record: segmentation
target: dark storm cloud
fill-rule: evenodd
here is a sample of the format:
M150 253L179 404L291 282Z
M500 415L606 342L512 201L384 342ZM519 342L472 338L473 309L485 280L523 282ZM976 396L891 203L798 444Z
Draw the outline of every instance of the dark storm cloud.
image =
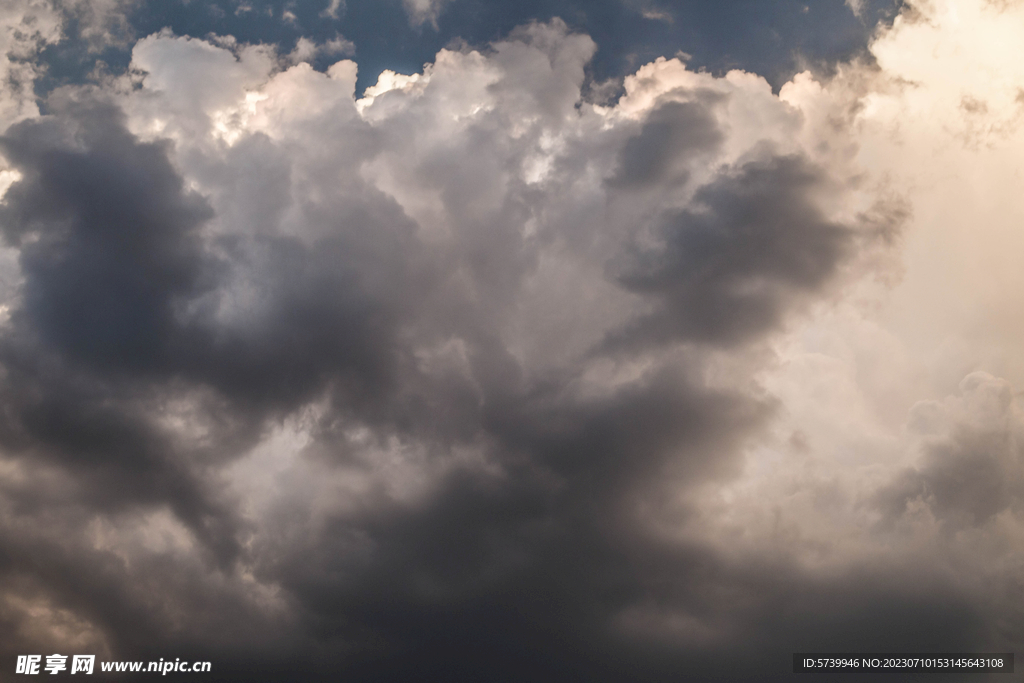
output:
M649 537L616 505L615 496L553 485L541 477L518 472L502 482L463 476L451 478L428 506L373 520L338 520L280 571L285 583L304 605L307 627L323 642L335 642L335 652L321 652L318 667L297 657L294 666L320 681L341 670L354 680L399 681L421 676L458 681L564 680L575 677L596 681L656 681L683 676L723 680L789 681L792 651L887 650L895 643L916 651L973 650L986 640L985 616L966 593L929 566L928 558L912 566L863 566L821 579L785 562L753 557L738 562L700 544L670 543ZM955 674L938 680L963 680Z
M2 140L4 155L25 174L7 196L0 219L7 242L19 245L23 283L20 300L0 345L6 375L2 432L6 449L23 457L60 462L78 475L76 494L102 509L123 510L124 506L169 504L224 559L236 552L231 530L224 527L227 513L199 481L192 464L176 458L176 446L150 413L161 393L136 381L170 373L176 346L186 343L176 306L201 290L212 265L201 251L197 230L211 211L197 195L184 191L180 176L170 167L163 144L140 144L124 130L119 110L107 104L70 100L54 106L65 109L62 117L12 126ZM44 495L34 502L39 509L50 503Z
M691 162L693 156L703 151L710 151L721 143L723 136L708 106L703 102L668 102L651 112L645 121L641 132L627 141L621 152L619 169L611 181L612 186L639 189L665 180L671 175L673 181L681 185L685 183L688 175L685 170L678 170L673 174L673 162ZM712 93L704 99L716 99Z
M854 245L851 228L827 220L815 203L814 192L822 188L823 172L797 156L774 156L765 161L748 162L699 189L694 198L698 208L663 214L655 231L663 245L638 251L619 277L627 288L658 300L660 310L620 336L612 336L612 345L629 344L632 337L661 342L679 338L706 342L731 344L758 335L778 325L789 307L804 294L815 292L829 279Z
M697 601L709 620L730 607L729 600L710 596L742 590L765 601L763 619L777 606L745 579L720 578L716 553L700 546L679 548L648 537L639 509L658 502L658 481L686 487L736 471L736 447L771 414L771 407L743 396L705 390L664 369L648 375L606 401L565 399L547 389L484 408L483 428L489 441L499 442L500 475L459 469L447 476L427 500L409 507L384 502L354 514L335 516L299 544L261 548L261 578L279 580L297 600L312 642L336 642L337 651L316 656L325 678L340 670L356 680L404 680L411 676L442 676L451 680L520 680L524 675L545 681L580 675L592 680L649 680L701 670L739 681L756 671L766 651L792 648L788 640L771 641L748 661L723 666L701 648L652 645L614 630L615 619L635 605L647 602L688 613ZM313 677L317 667L299 658L293 664ZM865 599L884 589L868 584ZM871 615L849 616L842 618L871 622Z
M62 354L96 367L120 366L145 371L164 364L177 327L175 303L197 294L213 275L214 267L202 253L197 228L213 214L200 196L184 191L181 179L168 162L165 148L159 144L140 144L124 129L120 112L110 105L69 102L67 116L43 123L27 122L10 128L2 141L5 156L27 175L9 193L0 219L7 242L21 246L21 266L25 278L23 310L16 317Z
M523 224L570 197L572 163L553 164L551 187L518 178L525 153L503 135L517 122L501 106L424 152L410 142L431 113L428 100L395 130L325 114L335 128L308 125L316 159L304 176L288 169L307 144L254 133L223 155L245 172L236 185L237 226L212 210L221 197L192 192L173 165L172 143L139 141L113 106L71 99L50 101L51 117L14 126L4 137L4 154L24 175L6 195L0 226L19 251L24 284L0 346L4 376L0 433L6 455L29 474L5 484L0 587L19 587L85 618L118 658L184 657L213 660L216 680L532 680L657 681L686 676L730 680L789 680L792 650L901 646L967 650L979 640L979 612L941 575L877 564L815 578L790 559L784 538L775 557L728 557L705 541L665 537L658 525L678 526L702 514L678 496L737 474L743 446L762 432L779 407L756 391L712 387L704 377L706 353L757 344L807 299L820 294L857 247L853 228L830 221L816 202L830 191L828 172L800 156L771 155L716 170L685 208L652 208L658 246L610 259L617 270L599 285L650 303L655 311L614 331L616 354L601 346L538 368L508 338L510 329L551 324L522 314L520 295L551 243L592 228L552 218L540 240L524 235ZM648 189L688 183L687 164L719 150L725 135L706 100L666 104L606 144L608 163L591 173L593 195L640 204ZM306 488L293 472L259 472L285 493L255 523L246 511L259 492L231 488L226 470L312 403L298 459L326 489ZM427 238L402 206L357 175L389 134L417 189L434 192L451 236ZM188 551L145 550L149 537L104 547L101 521L126 535L162 512L180 527ZM423 487L415 497L390 495L381 479L404 446L421 454L425 466L395 473ZM550 127L574 110L576 90L556 97L508 96ZM629 379L593 381L594 364L626 356L642 369ZM625 222L593 227L612 251L637 232L633 212ZM521 52L534 34L559 45L563 25L525 28ZM423 360L444 343L458 350L449 366ZM360 141L341 155L330 145L349 136ZM329 482L371 478L366 491ZM538 61L545 75L554 71L552 53ZM590 55L581 41L568 53ZM516 82L541 88L528 74Z
M260 282L254 285L266 297L255 316L245 327L205 331L206 344L179 360L188 377L214 386L224 395L236 403L290 410L311 397L331 379L347 386L346 393L366 399L385 392L390 381L394 311L388 309L391 302L374 300L363 293L355 271L344 266L353 256L344 240L325 239L310 247L286 238L257 245Z
M18 335L35 338L71 363L105 373L165 379L177 376L215 387L231 400L291 408L322 386L327 374L350 374L365 393L384 380L397 299L413 290L404 271L415 267L415 255L410 252L408 219L388 206L340 207L333 215L309 216L328 233L311 245L287 236L226 236L213 242L200 236L202 224L214 214L204 200L186 189L167 159L165 143L141 143L125 130L120 111L101 103L68 103L56 118L13 126L3 140L5 154L26 176L9 191L0 220L10 244L21 245L22 307L12 315ZM256 300L244 325L221 324L212 310L223 303L215 291L236 277L247 278ZM367 288L370 280L387 285L395 299L374 298ZM269 190L287 186L288 177L282 177Z
M168 160L166 143L142 143L127 132L119 109L88 97L51 101L52 117L11 127L2 140L4 155L24 176L6 196L0 222L7 242L20 246L23 286L0 346L4 375L0 436L6 456L28 475L5 483L0 565L4 587L78 616L48 635L46 624L11 613L10 632L26 634L5 644L4 655L20 654L43 643L68 647L56 634L84 629L91 647L155 658L169 654L207 659L262 640L272 652L268 625L243 588L228 588L210 576L235 567L242 551L239 536L249 530L211 475L211 469L260 438L259 405L293 401L322 370L282 362L274 344L289 343L299 359L310 352L310 326L322 327L316 313L283 293L287 306L271 311L296 337L281 341L269 324L263 348L244 353L229 339L219 345L203 325L202 311L189 315L188 306L225 278L224 262L212 256L200 233L212 212L205 200L187 190ZM129 559L88 542L98 532L87 524L99 514L120 525L166 509L200 543L186 567L143 552ZM184 437L163 423L170 404L182 400L192 403L191 427L205 433L199 441ZM313 271L307 281L290 278L299 293L324 276ZM288 248L278 248L274 255L286 269ZM247 396L238 406L230 400L235 391ZM310 299L332 300L320 292L306 293ZM263 368L276 359L276 373ZM261 380L246 384L243 373Z
M415 677L497 681L536 680L653 681L684 675L733 680L789 680L790 653L799 649L830 650L839 645L881 650L894 640L922 649L976 646L982 621L967 600L939 578L869 566L826 581L807 576L785 561L736 563L697 543L668 543L648 535L636 508L653 494L650 482L667 476L685 485L724 473L734 464L730 443L742 438L770 413L744 397L717 394L689 385L683 377L653 373L609 400L582 405L535 397L521 409L507 409L489 430L507 445L501 477L461 471L448 478L427 502L408 509L387 507L329 521L320 533L266 569L300 599L308 628L326 641L336 639L341 654L320 654L323 673L299 659L295 665L309 676L340 670L354 680L400 681ZM706 641L661 635L659 619L673 619L692 620L710 633Z
M387 391L393 314L387 301L374 301L364 294L360 277L370 263L390 284L403 288L400 273L386 274L387 262L401 268L413 260L378 231L373 244L359 244L357 232L338 230L311 248L289 238L258 239L246 245L229 238L217 258L199 233L212 212L204 200L187 189L168 161L165 143L141 143L125 130L120 112L109 104L71 98L50 105L56 116L11 127L2 142L5 155L25 176L8 192L0 219L7 242L21 246L22 296L0 347L6 372L2 434L7 448L23 457L61 463L77 476L76 495L100 511L167 504L223 562L237 555L237 521L206 478L206 467L223 461L258 440L265 411L289 411L332 381L343 405L364 404ZM218 327L209 310L209 293L239 268L254 268L259 275L259 311L245 326ZM165 403L182 397L198 403L196 415L210 431L202 447L184 443L160 423ZM37 491L13 493L30 509L42 509L51 502ZM363 225L372 217L349 216ZM402 216L390 216L402 227Z

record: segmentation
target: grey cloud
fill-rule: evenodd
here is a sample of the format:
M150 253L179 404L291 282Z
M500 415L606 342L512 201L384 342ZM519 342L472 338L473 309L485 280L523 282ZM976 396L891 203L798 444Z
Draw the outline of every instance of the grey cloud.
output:
M911 427L924 434L920 463L908 469L877 493L876 503L885 515L883 522L891 525L912 512L915 504L925 505L950 534L964 529L983 527L997 515L1008 510L1019 511L1024 494L1024 452L1020 449L1021 421L1013 407L1012 390L1007 383L983 372L975 372L961 382L959 403L950 406L930 402L917 405L912 413Z
M799 156L772 156L762 161L750 161L727 171L695 192L695 208L665 212L656 220L655 235L662 243L656 247L635 248L631 258L616 265L622 285L655 301L659 311L611 338L613 345L629 344L631 337L657 342L683 339L722 344L738 343L777 327L800 297L820 290L855 246L853 228L828 220L815 203L814 193L829 182L821 170Z
M374 299L367 280L395 287L400 298L415 288L402 283L402 271L415 260L407 250L388 242L383 228L367 243L363 227L388 219L408 236L407 220L397 213L372 216L370 204L319 217L331 234L311 247L292 237L219 238L217 248L202 233L204 222L213 215L206 202L184 188L161 143L140 143L124 129L119 111L107 104L72 99L53 102L55 117L12 127L4 138L4 153L25 175L8 193L1 218L7 240L21 245L22 292L0 347L7 376L1 432L8 450L24 458L59 463L77 476L77 497L99 512L168 505L222 563L238 558L239 519L209 479L211 468L230 459L259 440L264 417L293 409L332 383L342 405L362 407L389 393L397 299ZM257 303L242 325L215 319L216 291L238 277L254 277ZM199 447L161 424L166 404L178 400L195 405L189 417L209 432ZM51 502L28 494L39 510ZM337 220L353 222L357 229L337 228Z
M681 185L685 183L689 175L685 169L675 169L672 165L681 162L692 162L693 156L713 150L721 143L724 137L715 120L706 100L720 99L712 93L694 101L680 102L667 102L651 112L647 117L639 134L629 139L622 149L618 170L610 182L612 186L630 189L639 189L670 179Z
M53 501L45 514L49 522L46 529L39 528L37 516L8 514L0 538L4 551L0 559L0 589L4 594L11 637L0 646L4 658L33 651L45 642L57 652L73 649L81 654L83 649L104 658L121 653L156 659L168 655L204 659L215 657L228 660L254 646L279 654L287 639L274 630L288 624L266 613L245 589L244 583L227 581L202 559L186 563L161 553L135 548L130 556L91 546L88 507L77 507L65 501ZM49 608L27 614L10 601L11 595ZM59 528L62 537L53 537Z
M521 169L543 133L572 118L593 44L556 23L531 26L495 48L494 60L515 74L486 91L513 108L485 111L444 140L431 140L432 126L451 123L424 98L390 120L368 123L328 112L288 140L254 133L202 168L211 195L192 193L171 160L189 166L191 152L132 137L116 108L73 98L42 120L19 124L4 135L4 153L24 174L6 196L0 227L20 252L24 287L0 344L5 379L0 426L4 456L28 473L3 489L1 589L30 574L41 597L87 618L117 657L188 656L213 660L218 680L352 679L357 680L662 680L687 674L731 680L790 678L788 654L801 645L880 644L883 634L921 647L966 647L976 642L977 612L939 578L898 599L917 576L869 569L817 580L783 559L728 558L699 540L664 539L655 522L698 517L678 499L699 486L726 480L739 470L741 448L765 429L779 406L750 388L713 388L702 373L710 351L741 354L824 288L856 250L855 228L830 221L815 201L831 192L827 172L801 156L768 155L717 171L684 208L679 195L640 204L638 189L675 184L687 167L718 151L728 132L713 121L710 98L661 105L637 127L568 141L547 177L527 183ZM565 353L545 336L537 363L513 339L550 323L522 302L527 284L560 249L585 262L577 291L603 287L637 306L627 326L605 300L593 304L595 348ZM261 509L257 490L230 488L230 470L299 417L306 437L289 466L257 472L279 496ZM399 157L403 181L443 218L446 235L427 235L409 208L363 179L360 170L389 153ZM145 541L122 541L116 552L86 538L91 524L110 523L123 535L161 511L175 519L187 550L147 550ZM386 478L402 447L420 458L405 471L415 496L392 494ZM659 247L630 247L643 217L652 215ZM640 368L627 378L601 379L602 362L620 372L623 358ZM514 105L536 114L513 138ZM738 643L754 643L745 656L721 663ZM626 217L592 209L624 201Z
M295 237L268 234L203 236L203 225L214 213L202 198L186 190L167 158L164 143L140 143L124 130L120 113L108 105L71 103L59 121L25 122L7 132L4 151L26 176L9 191L2 218L8 240L21 245L22 307L13 314L14 338L26 344L35 336L55 352L96 371L165 380L177 376L208 385L241 402L267 402L291 408L322 386L327 373L348 373L362 382L362 391L385 379L387 356L400 300L413 291L407 271L415 267L409 220L387 202L333 207L310 207L306 217L324 235L311 244ZM268 208L259 212L270 230L276 229L273 217L287 193L289 178L272 170L267 188L254 188ZM235 314L218 314L218 309L232 306L232 286L253 290L243 325Z
M1 218L6 239L21 245L22 292L0 346L6 376L2 433L7 450L23 457L62 463L79 476L80 495L100 509L122 509L126 505L167 503L226 559L238 550L223 518L227 514L197 477L198 469L186 459L179 460L173 437L160 427L152 409L166 398L159 389L144 382L171 375L176 348L188 344L188 336L180 321L179 303L201 290L212 267L199 242L198 228L211 211L198 196L184 191L181 179L168 163L163 145L138 143L124 131L118 111L109 105L68 101L65 117L10 128L3 141L5 155L23 170L25 178L10 190Z
M770 407L690 386L682 377L653 373L613 398L593 403L560 402L555 396L534 395L520 409L507 407L485 424L504 443L503 470L499 476L461 471L448 478L425 505L378 507L353 516L338 515L295 554L282 556L282 564L268 569L301 600L311 629L338 640L345 653L334 665L357 680L403 680L416 675L458 680L585 677L595 681L657 680L680 675L715 677L725 680L789 680L790 653L797 650L884 649L892 642L923 651L978 648L988 638L985 613L926 558L907 566L866 564L822 578L788 563L788 557L731 559L699 543L673 543L654 538L635 515L637 501L650 501L659 480L685 486L729 473L735 440L746 438L770 413ZM697 635L664 627L674 621L696 624Z
M21 268L25 280L22 311L17 316L46 343L72 358L97 366L155 370L165 359L180 327L175 304L208 288L215 266L203 252L198 229L213 213L201 198L184 190L181 179L168 162L163 145L138 143L124 130L120 112L110 105L68 102L64 123L75 122L75 131L62 131L54 120L44 123L26 122L10 128L3 141L4 154L27 176L10 191L1 218L6 239L21 246ZM59 138L70 135L75 137L70 147L63 147Z
M1024 482L1016 465L1022 454L1006 432L981 432L964 429L949 439L929 446L922 467L903 474L879 496L879 503L891 520L906 513L908 505L918 500L928 505L938 518L954 529L984 525L994 516L1010 508L1018 509L1024 489Z
M832 651L840 647L883 652L892 642L923 651L973 650L988 639L986 617L969 596L923 561L911 567L861 567L822 580L786 563L749 558L740 564L700 545L670 545L637 535L635 527L597 524L587 515L558 514L535 499L518 497L517 516L509 516L508 492L464 481L447 488L435 507L395 523L382 552L401 550L384 573L346 587L347 567L331 565L334 571L315 578L309 565L294 590L311 606L313 622L322 633L336 636L350 648L336 665L358 680L402 680L418 675L463 680L517 680L525 676L552 681L575 675L598 681L636 680L655 681L674 676L715 677L721 680L789 680L792 651ZM328 544L334 558L352 554L350 544ZM466 577L464 570L475 564L480 574ZM422 564L433 557L428 573Z

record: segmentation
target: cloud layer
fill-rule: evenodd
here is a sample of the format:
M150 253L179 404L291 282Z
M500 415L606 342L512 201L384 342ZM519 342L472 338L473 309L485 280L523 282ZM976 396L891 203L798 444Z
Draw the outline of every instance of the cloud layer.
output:
M970 40L1022 12L965 1L909 9L872 47L878 64L846 64L826 83L801 74L776 95L764 78L736 70L718 78L663 57L626 78L622 98L605 106L583 96L595 42L558 21L528 24L486 47L445 49L417 75L386 73L358 99L355 62L341 59L323 72L267 46L154 34L134 44L131 71L96 85L56 89L40 113L25 103L0 138L8 186L0 212L4 240L0 410L0 619L5 659L37 649L123 659L208 658L220 680L282 679L657 680L682 676L742 681L789 678L792 651L1012 649L1022 636L1014 600L1020 541L1020 420L1010 332L969 326L937 289L937 271L960 242L959 224L929 209L956 184L968 204L980 194L931 169L933 147L982 179L1005 169L999 145L1021 145L1009 88L1024 86L1017 73L949 93L944 63L916 64L921 41L959 41L981 64L1003 64ZM942 342L923 352L920 329L942 330ZM1004 197L996 231L1020 205ZM976 292L968 269L951 276ZM987 311L1012 305L993 293ZM998 254L994 237L979 252Z

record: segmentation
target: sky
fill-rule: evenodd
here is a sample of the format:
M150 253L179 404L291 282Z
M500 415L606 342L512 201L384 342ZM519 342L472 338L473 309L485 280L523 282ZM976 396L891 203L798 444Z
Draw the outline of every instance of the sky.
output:
M1016 652L1024 642L1024 229L1024 3L1019 0L735 2L411 0L290 2L98 0L2 0L0 17L0 681L33 680L14 673L18 655L94 654L98 661L209 660L211 673L167 675L194 681L817 681L829 676L792 673L793 652ZM1006 675L948 672L929 681L1003 680Z

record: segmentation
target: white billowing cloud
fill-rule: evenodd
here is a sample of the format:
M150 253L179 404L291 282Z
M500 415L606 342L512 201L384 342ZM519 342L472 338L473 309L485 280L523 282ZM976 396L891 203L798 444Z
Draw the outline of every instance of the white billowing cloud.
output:
M880 197L890 191L911 218L898 238L900 265L886 281L863 281L848 291L844 303L826 306L774 343L778 361L759 377L784 405L773 439L750 450L744 475L723 487L709 487L696 528L732 548L783 548L807 568L827 573L854 566L928 566L971 579L962 585L980 597L988 621L1020 618L1004 600L1024 559L1024 512L1020 505L1020 387L1024 386L1024 364L1019 348L1024 282L1018 255L1024 252L1024 202L1018 189L1024 166L1024 72L1015 53L1024 28L1024 4L960 0L914 3L870 46L878 67L844 66L833 80L821 84L802 74L781 89L780 97L817 123L802 130L822 137L816 144L864 171L863 184L878 183ZM1019 631L992 636L1008 647L1021 643ZM851 134L836 145L828 121Z
M133 50L133 67L147 73L144 92L136 99L136 106L148 113L144 120L153 134L175 133L183 135L199 135L198 140L203 140L212 126L225 130L236 105L247 101L247 89L256 85L276 64L274 50L259 46L242 46L237 57L229 50L201 40L154 35L139 41ZM163 69L154 69L157 64L165 65Z
M1024 27L1024 8L1018 3L934 3L921 22L897 24L876 48L880 64L889 73L908 82L901 91L868 98L863 118L873 131L865 146L864 157L879 156L882 145L896 145L900 153L888 162L895 180L913 188L918 229L909 232L905 253L907 276L890 309L890 324L913 342L913 350L937 368L944 364L952 374L941 379L948 386L968 371L983 367L1021 387L1024 383L1024 370L1018 350L1020 294L1024 280L1015 256L1024 245L1024 237L1019 228L1024 209L1018 189L1024 151L1024 70L1015 55L1015 37ZM933 56L930 61L921 60L923 50Z
M804 108L838 115L848 110L857 133L856 161L874 178L901 192L914 216L901 242L903 273L898 286L884 296L873 320L905 350L907 369L891 368L895 376L905 371L920 377L919 392L940 397L952 392L968 372L985 369L1022 387L1024 375L1017 346L1022 277L1014 256L1024 245L1024 236L1019 229L1024 206L1016 189L1024 145L1024 76L1011 39L1024 28L1024 9L1020 5L964 1L921 4L918 15L906 13L871 46L881 71L862 74L848 72L824 89L800 77L784 88L781 97ZM904 395L899 415L921 396Z

